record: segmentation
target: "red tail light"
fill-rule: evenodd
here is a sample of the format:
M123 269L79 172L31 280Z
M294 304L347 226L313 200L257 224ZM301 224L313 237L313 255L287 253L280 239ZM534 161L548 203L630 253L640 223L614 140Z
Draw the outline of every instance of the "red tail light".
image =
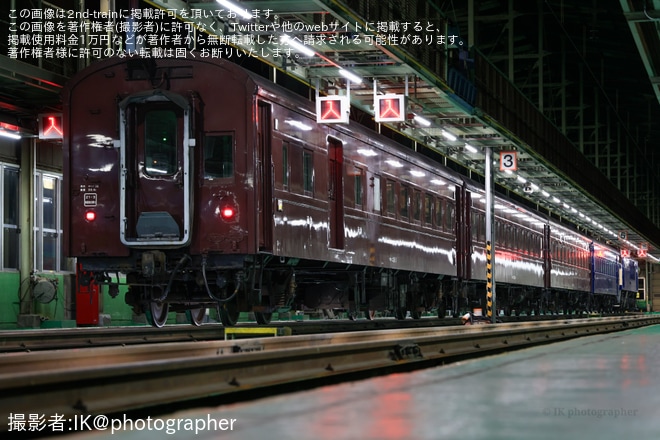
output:
M233 220L236 214L234 207L230 206L226 206L222 208L221 207L220 213L221 217L225 220Z
M85 216L85 220L89 221L87 222L91 222L95 221L96 217L96 215L95 211L93 211L89 210L91 211L86 211Z

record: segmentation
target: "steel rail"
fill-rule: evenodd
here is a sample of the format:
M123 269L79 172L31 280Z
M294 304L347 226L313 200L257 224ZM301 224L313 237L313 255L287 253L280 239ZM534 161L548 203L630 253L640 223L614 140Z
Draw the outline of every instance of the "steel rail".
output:
M660 316L583 319L549 323L535 322L457 327L375 331L264 338L228 341L208 341L137 346L91 348L82 350L22 353L11 353L0 356L0 418L15 414L61 415L66 419L79 414L114 414L161 405L298 382L333 379L368 371L421 367L443 363L462 356L491 353L513 348L633 328L660 323Z
M197 328L188 324L168 325L163 328L155 328L148 326L92 327L67 328L6 330L0 331L0 353L76 348L111 346L151 343L195 341L221 339L224 335L224 328L221 324L207 323ZM460 320L456 318L424 317L420 319L397 320L393 318L380 318L371 321L367 320L329 319L297 321L274 321L269 327L288 326L294 335L388 329L460 325ZM501 317L504 322L548 321L576 319L584 318L579 315L542 315L538 316ZM259 325L247 322L238 324L236 328L251 328Z
M190 325L174 325L163 328L155 328L148 326L104 327L85 328L39 329L6 330L0 331L0 352L16 352L73 348L94 347L113 345L137 344L167 342L175 342L216 339L223 336L223 327L218 324L210 324L199 327L194 327Z

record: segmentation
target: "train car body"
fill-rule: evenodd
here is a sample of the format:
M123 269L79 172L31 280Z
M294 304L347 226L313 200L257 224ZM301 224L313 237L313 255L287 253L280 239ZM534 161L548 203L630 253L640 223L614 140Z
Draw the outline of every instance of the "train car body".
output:
M65 202L65 252L114 292L124 274L128 290L126 300L137 313L147 312L153 325L164 326L169 310L186 311L194 325L201 322L205 308L216 307L224 324L235 324L239 311L253 311L258 322L267 323L273 312L295 309L343 309L353 316L358 312L388 311L399 318L435 309L443 317L447 309L456 316L465 308L482 301L485 276L485 217L482 186L357 124L318 124L313 103L223 60L151 59L108 59L95 64L78 73L66 86L63 97L65 135L64 144ZM504 308L529 311L588 308L590 294L610 295L609 277L590 276L600 260L589 261L589 239L498 195L496 199L496 275L507 293L503 298Z
M621 290L620 294L619 305L620 309L625 311L630 310L635 310L638 308L637 303L637 297L639 289L639 265L638 261L627 257L621 258L620 281Z

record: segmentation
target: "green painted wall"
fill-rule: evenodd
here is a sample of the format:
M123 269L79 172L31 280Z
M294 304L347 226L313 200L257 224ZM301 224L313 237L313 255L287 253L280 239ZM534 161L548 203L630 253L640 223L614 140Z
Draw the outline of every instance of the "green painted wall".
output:
M19 292L20 276L18 272L0 272L0 329L16 329L16 317L19 312Z
M74 293L72 285L74 281L72 275L50 274L39 274L42 278L57 279L57 295L51 302L44 304L34 301L32 313L40 316L43 322L41 327L52 327L47 323L63 322L67 327L75 326L75 309L72 300L67 303L65 296L65 290L71 290L69 294L73 300ZM17 329L17 317L19 313L19 294L20 274L16 272L0 272L0 329ZM121 285L118 297L112 298L107 292L107 287L102 287L99 313L110 317L110 325L114 326L123 325L137 325L133 320L132 308L125 303L124 298L126 287ZM28 294L29 290L23 288L23 295ZM170 322L174 322L174 316ZM52 325L53 328L59 325ZM104 324L100 320L100 325Z

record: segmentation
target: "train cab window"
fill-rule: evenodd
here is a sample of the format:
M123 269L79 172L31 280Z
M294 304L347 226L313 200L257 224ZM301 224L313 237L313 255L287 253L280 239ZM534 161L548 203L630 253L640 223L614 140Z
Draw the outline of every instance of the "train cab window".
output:
M176 113L171 110L152 110L145 113L145 170L148 175L155 176L173 175L177 169L177 127L178 125Z
M207 135L204 139L204 178L227 178L233 176L233 136L230 134L222 134L220 135Z
M433 200L432 196L428 194L424 194L424 221L427 226L432 226L433 218Z
M394 215L395 211L395 182L391 180L387 180L386 185L386 211L388 215Z
M400 185L399 202L399 214L401 218L409 218L409 205L410 191L408 187L404 185Z
M304 192L309 194L313 193L313 182L314 178L313 161L313 157L312 152L308 151L303 151L303 188Z

